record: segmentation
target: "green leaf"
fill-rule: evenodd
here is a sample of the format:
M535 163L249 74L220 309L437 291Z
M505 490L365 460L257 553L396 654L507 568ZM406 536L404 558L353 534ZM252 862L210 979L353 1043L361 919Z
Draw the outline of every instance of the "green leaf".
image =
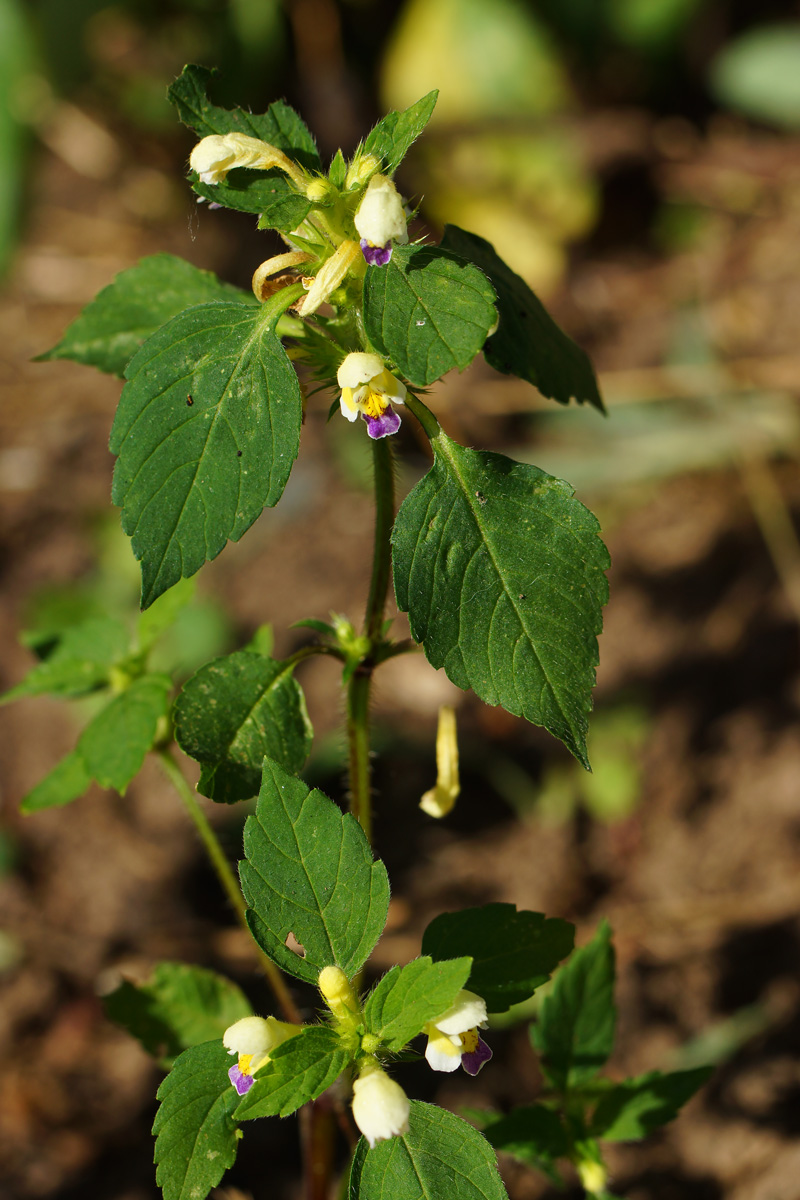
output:
M229 110L213 105L206 96L214 72L202 67L189 65L167 93L177 109L179 118L202 138L207 135L239 132L269 143L309 170L321 173L322 166L313 137L297 113L282 101L275 102L264 114L253 114L239 108ZM263 171L238 168L229 173L224 183L211 186L194 181L193 188L198 194L212 201L240 211L264 214L259 226L289 231L300 224L311 208L310 202L294 190L285 176L277 170Z
M96 715L80 736L78 749L90 774L102 787L113 788L122 795L128 784L141 768L145 755L154 743L159 720L166 715L171 681L165 677L151 675L137 680Z
M613 1048L616 1017L614 1001L615 962L610 926L603 920L591 942L576 952L557 975L552 989L544 999L538 1024L531 1027L532 1042L542 1055L541 1068L557 1090L564 1092L578 1088L593 1078L608 1058Z
M409 1132L380 1142L371 1150L363 1137L359 1142L352 1163L349 1187L349 1200L376 1200L381 1197L391 1197L395 1200L508 1200L498 1172L494 1152L484 1137L459 1117L434 1105L411 1100Z
M142 608L148 605L182 577L188 577L220 553L229 538L238 541L263 510L279 501L298 450L302 400L298 379L275 333L275 324L286 301L283 292L255 310L251 305L215 302L188 309L161 328L143 346L126 369L127 378L113 426L110 445L117 458L112 498L123 509L122 524L143 567Z
M588 355L561 330L526 283L505 264L488 241L453 225L445 227L441 248L461 256L479 267L490 279L497 295L498 329L484 346L484 355L492 367L505 374L515 375L533 384L545 396L567 405L572 397L580 403L588 402L601 412L605 411L595 375Z
M284 1117L294 1112L302 1105L317 1098L336 1080L350 1059L335 1031L323 1026L307 1027L298 1035L283 1043L270 1053L270 1062L259 1073L252 1087L235 1111L236 1120L278 1115Z
M90 785L92 780L81 754L77 751L73 751L64 757L50 773L41 780L23 799L20 806L20 813L27 814L54 807L62 806L83 795Z
M198 790L217 802L232 803L255 796L259 790L264 756L269 757L292 774L301 771L309 752L313 733L307 714L302 690L292 675L294 664L279 662L246 649L205 664L183 687L174 707L175 736L183 751L204 765Z
M399 1051L422 1030L426 1023L444 1014L453 1004L460 990L465 987L471 964L470 958L456 958L450 961L433 962L430 957L421 957L403 967L395 966L380 980L367 999L364 1014L367 1031L379 1036L388 1050Z
M123 624L111 618L98 617L88 619L68 628L58 636L52 648L42 662L37 663L23 680L0 697L0 703L7 703L23 697L45 694L67 697L84 695L107 683L112 665L127 655L129 647L129 635Z
M574 940L574 926L562 919L546 919L543 914L524 910L518 912L513 904L495 903L454 913L442 913L433 920L423 935L422 951L438 961L458 955L469 955L474 960L466 987L485 998L489 1012L505 1012L513 1005L528 999L539 986L546 982L559 962L572 951Z
M244 836L245 861L239 865L243 891L249 907L248 922L258 944L282 969L299 978L315 984L322 967L336 964L350 977L356 974L368 957L384 927L388 910L389 886L384 863L374 860L369 844L358 822L317 790L312 791L269 759L265 759L262 785L255 813L246 820ZM291 932L304 949L305 957L297 955L284 944Z
M252 1008L240 988L224 977L212 971L192 965L165 962L157 965L148 981L137 985L124 981L102 1000L108 1017L135 1037L149 1053L162 1060L175 1058L189 1047L215 1039L221 1039L226 1029L240 1019L252 1014Z
M399 608L408 612L412 634L434 667L443 667L451 680L462 689L471 687L481 699L547 728L588 768L585 741L598 653L597 640L608 590L604 572L609 560L595 517L573 497L572 487L532 466L519 464L499 454L465 449L441 433L434 438L434 466L403 502L393 532L395 590Z
M220 1041L210 1041L183 1051L157 1092L160 1105L153 1126L153 1133L157 1135L155 1150L156 1182L163 1189L164 1200L203 1200L235 1160L238 1144L237 1127L231 1116L239 1098L227 1075L231 1060Z
M118 274L110 285L103 289L69 326L56 346L38 357L35 361L66 359L95 367L112 375L123 377L127 364L145 340L162 325L189 307L212 301L233 301L253 305L257 303L253 295L221 281L212 272L202 270L173 255L162 253L141 260L137 265Z
M345 184L347 172L347 163L342 153L341 149L337 149L329 168L328 177L333 186L341 189Z
M726 42L711 64L710 83L713 92L722 103L755 119L791 131L800 130L800 24L796 20L755 26Z
M389 264L384 267L368 267L364 283L364 318L367 334L375 349L390 359L414 386L431 384L455 366L463 370L481 349L496 319L494 290L484 274L463 259L434 247L396 246Z
M637 1140L647 1136L674 1118L682 1107L708 1080L713 1073L713 1067L701 1067L667 1074L656 1071L618 1083L603 1095L595 1111L590 1128L591 1135L609 1141L622 1141Z
M569 1153L569 1140L558 1114L545 1106L535 1104L514 1109L506 1116L493 1118L483 1126L484 1135L495 1150L507 1153L522 1162L543 1172L559 1186L561 1178L555 1168L555 1161Z
M430 120L438 95L438 89L430 92L408 108L402 111L393 111L386 114L369 133L365 141L363 151L383 160L385 172L390 175L394 173L404 158L413 143L423 131Z
M191 579L183 579L165 592L144 612L140 613L138 620L137 638L139 651L147 651L169 629L173 626L179 615L195 596L195 581Z

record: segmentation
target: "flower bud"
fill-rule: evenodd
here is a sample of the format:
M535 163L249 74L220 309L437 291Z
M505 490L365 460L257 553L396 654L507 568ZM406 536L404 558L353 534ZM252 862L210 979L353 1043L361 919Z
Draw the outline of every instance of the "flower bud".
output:
M408 241L407 224L402 200L393 182L385 176L375 174L371 179L354 218L355 227L361 238L373 247L385 247L392 241L403 243Z
M455 710L449 706L441 706L439 714L436 745L437 779L435 787L427 791L420 800L420 808L429 815L436 818L442 818L451 811L460 792L459 764Z
M355 158L348 169L345 181L345 190L351 191L364 185L380 167L380 161L372 154L362 154Z
M410 1102L402 1087L390 1078L375 1062L371 1061L364 1067L353 1088L352 1110L355 1123L372 1148L379 1142L409 1131Z

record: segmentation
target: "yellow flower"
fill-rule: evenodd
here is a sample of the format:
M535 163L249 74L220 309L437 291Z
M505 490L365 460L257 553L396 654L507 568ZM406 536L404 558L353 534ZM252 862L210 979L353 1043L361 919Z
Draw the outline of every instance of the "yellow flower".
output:
M442 706L439 711L436 747L437 771L437 779L435 787L427 791L420 800L420 808L430 816L440 818L445 816L451 811L460 792L459 765L455 709L448 706Z
M308 182L306 173L277 148L256 138L243 134L234 132L221 135L210 135L202 139L193 149L190 156L190 166L199 176L202 183L214 185L224 181L229 171L237 167L246 167L265 170L277 168L283 171L299 189L305 192Z
M345 358L337 373L337 380L341 388L340 407L342 413L350 422L355 421L360 413L366 422L369 436L376 439L395 433L400 425L400 417L393 411L392 404L404 404L407 392L404 384L389 372L381 356L366 352L353 352Z
M244 1095L253 1084L255 1073L269 1061L270 1052L285 1040L298 1034L301 1030L301 1026L280 1021L271 1016L266 1018L251 1016L239 1020L227 1029L223 1036L223 1044L230 1053L238 1056L236 1065L229 1069L229 1078L239 1094Z

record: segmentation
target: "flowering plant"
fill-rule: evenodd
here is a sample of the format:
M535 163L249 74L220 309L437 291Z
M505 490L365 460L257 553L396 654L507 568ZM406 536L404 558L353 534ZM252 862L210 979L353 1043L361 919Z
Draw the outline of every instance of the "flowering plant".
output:
M169 1065L155 1122L157 1178L167 1200L202 1200L231 1166L248 1121L302 1112L307 1123L351 1115L362 1134L349 1165L350 1200L371 1200L391 1189L397 1200L502 1200L493 1146L558 1177L557 1160L570 1162L590 1194L607 1194L599 1140L638 1138L672 1117L705 1078L705 1071L652 1074L613 1085L596 1077L612 1050L614 957L607 925L558 972L532 1030L547 1088L537 1104L505 1114L472 1114L485 1133L439 1107L411 1100L390 1072L403 1057L423 1057L434 1071L476 1074L491 1059L489 1018L531 998L574 949L571 924L499 903L438 916L424 933L420 956L365 987L363 971L386 923L390 890L385 866L372 853L368 701L375 670L411 645L393 639L384 613L390 580L415 642L458 686L550 730L587 768L586 738L608 561L595 519L564 482L499 454L466 448L449 438L422 397L427 386L482 354L498 371L519 376L559 403L603 405L589 360L550 318L534 294L483 239L451 225L439 245L408 240L409 210L392 177L433 110L435 93L380 120L348 163L339 151L326 172L301 117L280 102L260 116L211 104L206 70L189 66L169 91L180 115L200 139L190 155L191 185L202 200L257 215L259 228L277 230L288 248L255 268L252 296L165 254L124 271L80 316L48 356L91 364L126 380L110 437L116 463L112 494L142 570L142 614L133 641L119 622L95 617L40 641L41 661L10 694L106 695L75 748L22 802L27 812L67 803L94 781L123 792L151 750L178 790L269 979L280 1015L255 1015L240 990L218 975L177 964L162 964L147 984L125 984L106 1001L109 1013ZM200 668L173 696L174 680L148 668L150 650L188 599L188 579L280 499L298 451L307 398L295 362L330 389L331 405L371 439L377 511L372 576L362 631L343 618L301 621L315 636L289 659L275 661L264 638ZM350 813L301 780L313 736L294 668L315 653L341 662L349 749ZM258 797L247 822L238 882L172 753L172 740L200 765L199 794L226 805ZM433 465L396 511L391 455L407 413L430 440ZM428 815L446 817L459 793L455 714L447 708L439 720L437 784L421 801ZM310 1196L327 1195L326 1167L313 1157L321 1139L308 1136ZM316 988L324 1016L302 1009L285 976Z

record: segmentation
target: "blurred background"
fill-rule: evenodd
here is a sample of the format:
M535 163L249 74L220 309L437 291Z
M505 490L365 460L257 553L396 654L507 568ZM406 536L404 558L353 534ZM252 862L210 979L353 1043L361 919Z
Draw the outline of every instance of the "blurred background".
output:
M481 362L435 386L430 400L451 436L521 458L569 480L600 517L613 558L588 776L544 733L456 691L417 654L392 661L378 675L376 717L377 846L394 882L390 927L377 952L377 969L415 956L424 924L439 910L501 899L576 921L582 941L608 915L618 947L620 1030L612 1074L718 1062L715 1079L677 1123L644 1145L613 1149L613 1191L641 1200L796 1200L800 1175L800 834L798 453L800 449L800 4L774 0L232 0L0 0L0 380L0 687L16 684L33 661L17 635L66 613L136 612L137 570L108 499L112 464L106 445L119 383L69 363L32 364L98 290L144 255L169 250L242 286L274 248L248 215L198 208L183 177L193 137L174 120L165 90L188 60L219 68L217 102L260 109L282 95L302 113L326 154L351 151L381 113L441 89L432 123L398 177L433 239L448 219L490 239L595 359L610 415L545 403L530 386L495 374ZM154 1200L150 1129L159 1074L138 1046L104 1019L100 995L125 973L142 976L160 958L199 962L237 977L263 1012L269 1001L175 799L149 765L124 798L95 789L69 808L20 819L18 801L72 745L87 710L37 698L0 710L3 816L0 831L0 1190L11 1199ZM274 624L277 654L298 646L289 622L334 611L361 618L372 531L366 439L344 422L325 423L330 397L312 399L301 452L283 502L201 574L198 596L163 653L183 677L211 656L242 645L265 620ZM490 1034L497 1055L474 1084L405 1067L407 1090L454 1107L530 1103L540 1087L522 1013ZM250 1129L223 1196L296 1197L298 1152L292 1120ZM331 664L314 660L300 672L318 737L307 778L342 798L341 707ZM439 825L416 809L433 778L436 711L458 703L464 790L454 814ZM428 460L409 419L398 437L403 491L423 474ZM556 1196L543 1179L504 1159L511 1200ZM235 859L247 805L211 814Z

